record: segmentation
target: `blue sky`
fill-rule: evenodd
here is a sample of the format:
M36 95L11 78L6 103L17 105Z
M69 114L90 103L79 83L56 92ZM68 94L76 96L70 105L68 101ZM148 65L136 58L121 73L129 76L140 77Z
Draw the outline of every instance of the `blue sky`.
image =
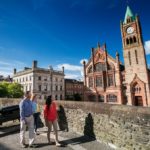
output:
M89 59L91 51L90 52L91 47L96 47L99 40L101 46L105 41L107 44L108 53L114 57L117 50L120 54L121 60L123 63L122 52L122 45L120 29L120 20L124 19L127 4L126 0L0 0L0 74L6 75L11 74L14 67L20 70L26 66L31 66L33 60L38 60L39 66L47 68L50 64L56 69L60 69L63 64L65 68L66 77L75 78L81 78L81 73L82 67L80 63L81 59ZM149 7L150 3L149 0L128 0L128 3L134 13L140 15L143 32L144 42L146 42L147 56L148 65L150 62L150 45L150 14Z

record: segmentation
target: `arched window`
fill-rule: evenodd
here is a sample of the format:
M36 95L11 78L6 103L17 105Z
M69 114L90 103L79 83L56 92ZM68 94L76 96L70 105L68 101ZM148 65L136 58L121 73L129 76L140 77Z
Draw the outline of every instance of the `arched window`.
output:
M91 77L89 77L89 87L93 87L93 78Z
M99 77L96 77L96 87L102 87L103 85L103 80L101 76L97 76Z
M133 40L130 36L130 44L134 43L133 42Z
M136 43L137 41L135 35L133 38L133 42Z
M88 70L88 73L92 73L92 66L90 66Z
M98 95L98 101L100 102L104 102L104 96L102 95Z
M126 42L126 44L129 45L129 39L127 37Z
M131 65L131 57L130 50L128 53L129 65Z
M108 75L108 86L113 86L114 84L114 82L113 75Z
M95 66L95 71L98 72L105 71L106 69L106 67L104 63L97 63Z
M135 56L137 65L138 63L138 57L137 50L135 50Z
M113 94L109 94L108 96L107 94L107 102L117 102L117 96Z

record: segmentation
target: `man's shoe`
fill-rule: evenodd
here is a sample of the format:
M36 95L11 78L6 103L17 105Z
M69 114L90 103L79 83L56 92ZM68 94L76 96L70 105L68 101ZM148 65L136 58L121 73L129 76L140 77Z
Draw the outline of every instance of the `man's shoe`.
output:
M24 144L19 145L22 147L20 148L24 148L28 147Z
M31 144L33 145L29 145L29 148L37 148L39 146L35 144Z

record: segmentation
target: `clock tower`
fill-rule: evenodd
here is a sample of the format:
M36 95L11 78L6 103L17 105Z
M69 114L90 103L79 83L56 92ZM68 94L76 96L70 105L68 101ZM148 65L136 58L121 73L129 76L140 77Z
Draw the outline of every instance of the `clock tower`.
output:
M146 60L145 51L143 43L142 32L139 18L138 16L133 14L129 6L127 6L127 8L124 21L121 24L122 41L123 45L123 52L125 68L125 78L126 88L127 104L130 105L145 106L149 105L150 107L150 85L148 77L148 70Z

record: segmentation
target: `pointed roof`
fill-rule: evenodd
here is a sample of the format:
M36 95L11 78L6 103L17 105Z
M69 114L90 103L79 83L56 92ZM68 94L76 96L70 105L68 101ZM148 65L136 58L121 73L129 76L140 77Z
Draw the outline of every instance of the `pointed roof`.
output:
M124 23L127 23L127 18L130 17L131 17L132 20L136 19L135 18L135 16L134 16L132 11L128 5L127 7L125 16Z

